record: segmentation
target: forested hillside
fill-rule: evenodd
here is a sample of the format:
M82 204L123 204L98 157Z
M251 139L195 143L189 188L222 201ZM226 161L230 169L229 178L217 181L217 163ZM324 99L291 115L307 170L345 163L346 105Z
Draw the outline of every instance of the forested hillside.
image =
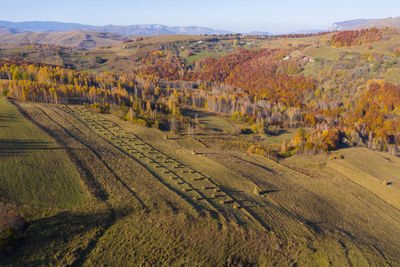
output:
M400 144L399 127L399 87L382 77L389 71L396 71L398 62L397 51L400 47L391 47L391 51L378 52L370 45L388 42L379 40L400 38L394 29L371 29L305 37L297 35L280 37L275 40L262 41L259 45L284 39L297 41L304 40L280 49L273 48L247 49L239 47L246 42L230 37L237 51L226 55L201 58L191 64L175 50L178 45L173 43L164 44L167 48L146 52L140 58L144 65L131 73L88 73L57 67L37 67L24 63L3 62L0 75L4 79L3 88L4 93L25 100L56 103L87 103L99 106L110 105L132 119L147 119L157 124L171 124L171 119L182 122L180 108L190 106L227 114L249 124L256 124L260 132L267 132L278 127L311 128L315 131L293 141L288 151L299 153L314 153L331 150L341 146L363 145L395 154ZM315 53L323 48L333 52L346 46L357 47L362 51L340 51L340 56L336 62L329 58L316 58L305 55L309 51ZM319 73L308 73L311 67L321 65ZM208 40L210 49L222 40ZM357 61L349 61L346 57L358 57ZM300 53L305 53L300 58L295 56ZM306 43L313 38L313 43Z

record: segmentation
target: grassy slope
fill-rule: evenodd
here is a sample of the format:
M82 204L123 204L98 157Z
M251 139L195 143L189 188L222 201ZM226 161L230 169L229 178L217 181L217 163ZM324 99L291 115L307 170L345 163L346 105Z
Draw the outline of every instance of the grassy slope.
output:
M324 180L324 183L332 183L335 187L325 188L322 187L318 190L325 193L327 199L331 199L336 197L341 199L341 201L336 201L336 209L340 212L343 219L348 220L343 224L352 225L353 230L349 231L356 238L364 241L374 236L373 240L373 244L387 253L394 255L391 249L397 246L400 241L399 230L400 224L399 195L399 158L384 153L372 151L365 148L351 148L337 151L336 154L343 156L345 159L335 159L335 157L317 156L312 158L303 156L295 156L284 161L291 166L297 167L312 173ZM387 182L392 182L388 185L387 186Z
M66 47L91 48L102 46L114 45L121 42L127 38L117 34L110 33L90 32L78 31L76 32L48 33L41 33L35 32L16 34L6 34L0 35L0 42L3 46L10 47L14 47L22 43L38 43L45 44L58 45ZM90 40L90 44L85 45L83 44L89 40Z
M109 143L93 129L55 106L26 103L17 104L36 122L64 145L73 156L75 162L83 172L82 179L87 185L91 194L97 197L97 202L91 201L81 209L56 211L45 216L36 215L36 219L31 220L30 225L24 237L24 241L12 256L0 260L0 265L42 265L85 264L89 266L107 264L134 265L176 264L221 265L228 262L232 264L242 264L264 262L288 264L291 259L296 257L294 250L288 248L284 241L277 239L274 234L260 229L244 228L237 225L236 220L228 221L222 218L229 215L233 209L227 210L227 215L208 204L210 200L203 199L205 209L201 209L202 203L195 204L187 195L194 192L179 190L183 185L166 183L165 176L156 171L147 160L152 154L139 164L138 160L122 152L116 143ZM276 251L273 247L285 247L285 254ZM213 241L213 245L209 245L210 237ZM180 172L183 176L191 173ZM218 205L223 208L224 203ZM216 218L217 212L221 216Z
M372 151L366 148L351 148L349 149L342 149L334 153L332 157L328 158L324 157L319 157L318 164L305 165L308 167L312 168L318 165L321 170L325 171L331 175L344 176L356 184L366 189L397 209L400 210L400 178L398 175L400 172L400 161L398 157L392 156L386 153ZM301 164L302 160L307 160L302 157L296 157L287 160L296 164ZM335 154L339 155L337 158L343 157L345 159L335 159Z
M372 203L391 214L392 218L384 221L377 227L381 230L389 226L391 222L400 220L398 211L377 199L370 193L353 186L349 190L349 181L345 179L341 181L317 180L260 157L254 157L239 153L233 156L211 148L205 148L201 145L178 138L166 141L158 131L137 126L115 120L114 122L120 124L125 128L139 136L154 147L211 178L229 193L240 203L280 236L298 236L297 242L307 237L310 230L314 236L312 244L296 244L302 252L299 262L306 264L313 262L328 262L336 257L336 262L341 262L343 258L343 246L352 251L348 260L354 264L364 264L379 261L379 253L373 246L375 238L381 239L362 222L362 217L376 220L381 214L368 215L364 213ZM385 254L394 255L394 245L400 236L386 233L387 240L381 240L379 247ZM345 193L338 193L337 190L345 190L354 194L364 194L360 199L349 199ZM360 241L359 239L353 240L352 235L356 236L366 234L373 237ZM205 153L204 156L191 154L192 149ZM259 192L273 192L264 196L260 199ZM311 245L319 252L315 254L309 251ZM353 209L357 209L357 219L353 220ZM339 237L342 232L347 232L348 237ZM354 207L348 206L348 201L354 203ZM109 119L114 120L110 115ZM398 228L397 223L394 227Z
M0 155L1 159L0 164L0 195L4 200L21 204L27 204L37 206L44 206L62 208L80 206L87 200L87 192L80 182L78 173L74 166L60 146L35 126L22 117L15 108L3 98L0 98Z
M88 265L117 264L123 265L146 264L155 265L160 264L175 265L184 264L215 265L249 263L288 265L293 262L302 265L327 266L333 263L339 266L398 264L399 211L372 193L338 172L337 176L322 175L320 164L306 166L311 160L299 161L301 168L316 168L317 176L309 176L262 157L254 156L238 151L221 151L218 147L206 146L192 138L184 137L165 139L162 132L124 122L109 115L96 115L76 107L68 108L51 105L20 103L21 107L37 122L65 145L74 156L74 162L86 171L82 177L93 195L99 195L97 202L88 203L83 209L61 211L31 221L24 243L12 257L0 262L3 265L20 264L37 265L84 264ZM382 170L396 189L397 163L382 159ZM374 168L362 170L373 176ZM170 177L175 172L180 178L176 181ZM200 173L207 179L195 180ZM371 164L361 165L357 162L351 163L366 167ZM203 153L194 155L192 151ZM196 194L204 194L200 199Z
M340 249L335 248L335 244L339 241L356 255L352 258L348 257L355 265L364 265L367 253L353 249L361 244L369 244L368 246L376 246L386 255L391 255L391 259L396 259L396 245L399 241L399 226L400 214L398 210L378 197L373 193L357 185L349 178L337 175L331 178L325 175L326 169L322 169L317 162L312 170L315 175L309 176L287 168L260 157L246 156L236 151L236 158L224 156L214 158L234 171L242 174L267 192L266 197L279 208L280 213L288 213L296 219L291 223L298 221L318 233L315 237L316 249L323 253L326 246L330 246L333 254L340 255ZM269 212L273 217L273 225L288 226L283 223L278 223L283 214ZM307 169L305 165L313 163L315 159L306 158L299 162L296 166ZM318 235L324 236L324 240L331 244L318 243ZM292 230L286 230L286 232L299 233ZM399 264L395 260L391 264ZM334 174L338 170L332 170ZM391 171L396 169L392 166Z
M319 62L308 62L305 67L302 73L307 76L317 77L321 73L328 73L331 68L336 64L342 62L345 60L351 61L353 57L361 56L364 53L370 55L376 54L381 54L386 57L385 61L394 61L398 63L387 70L382 67L383 74L379 74L371 72L372 77L380 76L388 81L396 84L400 83L399 60L393 56L393 51L399 47L400 34L387 33L382 40L365 45L339 48L335 48L326 43L331 39L332 34L320 36L308 37L293 39L281 38L283 39L262 41L259 47L272 48L289 48L290 46L305 45L302 48L292 51L290 55L291 57L299 59L304 56L308 56L318 60L325 60L324 65ZM362 60L360 60L368 63L375 64L373 61L369 62Z

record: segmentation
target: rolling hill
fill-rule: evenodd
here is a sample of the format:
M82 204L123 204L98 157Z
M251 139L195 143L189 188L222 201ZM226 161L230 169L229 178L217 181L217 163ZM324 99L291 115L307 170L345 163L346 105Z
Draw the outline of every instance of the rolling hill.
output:
M390 17L392 18L388 18L377 20L371 21L367 23L360 25L355 26L354 29L357 30L365 28L371 28L375 27L380 28L391 27L400 28L400 17Z
M85 50L102 46L107 46L116 44L128 39L128 38L121 35L112 33L96 32L84 32L81 31L77 32L48 33L38 33L34 32L26 33L15 34L9 33L0 34L0 45L3 47L12 47L16 45L27 43L44 44L58 45L66 47L72 47L81 49Z
M0 34L8 33L10 34L14 34L21 33L21 32L17 30L12 28L2 27L0 25Z
M341 22L337 22L330 26L328 30L331 31L352 30L358 30L368 28L373 28L375 27L380 28L391 27L400 28L400 17L389 17L391 18L379 19L361 19L345 21Z
M331 261L341 266L398 266L399 217L397 193L398 189L398 158L381 153L353 148L341 151L343 159L332 159L321 155L314 164L306 157L297 156L281 163L262 157L231 149L221 150L210 138L225 139L214 131L206 130L202 139L180 136L165 139L163 132L124 121L110 115L95 114L81 106L54 105L24 102L15 102L14 107L1 98L2 110L0 121L7 131L16 131L25 134L28 122L17 113L15 107L56 141L63 150L56 150L62 156L65 152L65 169L76 172L67 182L76 183L67 192L75 198L59 199L57 183L66 186L64 176L54 176L51 184L33 174L31 178L39 181L32 183L19 173L12 173L12 164L6 164L6 177L0 181L15 184L17 178L26 190L27 197L22 199L18 189L3 195L7 201L18 199L18 206L26 215L29 225L24 236L24 241L15 253L0 259L1 266L30 265L81 265L85 266L114 264L125 265L168 265L196 263L196 265L222 265L227 262L236 265L274 265L329 266ZM55 153L47 147L37 147L32 143L30 151L18 143L20 136L14 136L13 144L6 142L11 136L1 137L0 149L9 161L29 157L42 163L33 153ZM225 120L210 114L204 114L213 128L218 128L219 120ZM25 163L19 170L28 173L34 165L25 159ZM375 170L368 164L378 161L383 167ZM11 116L17 117L21 125L9 121ZM39 200L41 205L31 205L31 198ZM43 132L33 137L48 138ZM391 186L384 185L381 180L393 182ZM359 175L369 178L364 183ZM76 166L69 166L70 159Z
M355 27L365 24L375 21L376 20L370 19L359 19L355 20L344 21L340 22L336 22L329 27L328 30L331 31L350 30L351 30Z

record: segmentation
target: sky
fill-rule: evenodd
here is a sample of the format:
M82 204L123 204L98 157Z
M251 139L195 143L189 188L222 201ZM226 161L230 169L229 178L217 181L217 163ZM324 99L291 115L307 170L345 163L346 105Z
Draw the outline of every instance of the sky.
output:
M363 18L383 18L400 16L400 0L314 0L205 0L201 1L179 0L110 0L68 0L64 1L48 0L20 0L16 1L0 0L0 20L19 21L49 21L72 22L93 25L105 25L162 24L172 26L202 26L239 32L264 31L275 33L288 32L309 29L325 29L335 22Z

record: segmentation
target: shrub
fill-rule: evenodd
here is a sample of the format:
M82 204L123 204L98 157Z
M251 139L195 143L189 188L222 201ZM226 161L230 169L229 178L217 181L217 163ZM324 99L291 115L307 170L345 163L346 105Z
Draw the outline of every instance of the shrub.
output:
M278 157L282 158L286 158L290 157L294 155L296 151L295 149L294 149L290 151L280 152L278 153Z
M393 66L397 64L398 63L394 60L392 60L387 62L386 62L385 66L385 70L392 68Z
M103 57L97 56L96 55L95 61L96 63L101 64L105 63L107 60L102 58Z
M394 56L397 57L399 57L400 55L400 48L397 48L394 52Z
M380 67L380 63L379 65L378 63L374 65L372 69L373 72L378 72L381 66Z
M252 134L253 132L251 129L247 128L242 128L241 130L241 134Z
M126 118L130 108L125 105L111 105L109 112L115 116L120 117L118 118L124 119Z
M278 153L267 148L259 145L252 145L247 149L247 153L252 154L258 155L269 158L275 160L277 159L278 155Z
M258 122L260 123L257 123L251 126L250 128L252 132L260 134L264 134L266 132L265 125L263 122Z
M306 134L305 130L301 128L297 133L292 140L289 145L289 150L296 149L295 153L300 154L302 153L307 154L316 154L322 152L327 152L336 149L341 143L344 134L339 130L335 128L330 129L322 131L318 130L311 134L310 135Z
M110 113L110 106L111 105L107 104L94 103L89 105L89 109L92 111L100 113Z
M0 203L0 253L4 252L4 250L9 249L14 247L21 236L26 225L25 219L13 208L4 204Z

